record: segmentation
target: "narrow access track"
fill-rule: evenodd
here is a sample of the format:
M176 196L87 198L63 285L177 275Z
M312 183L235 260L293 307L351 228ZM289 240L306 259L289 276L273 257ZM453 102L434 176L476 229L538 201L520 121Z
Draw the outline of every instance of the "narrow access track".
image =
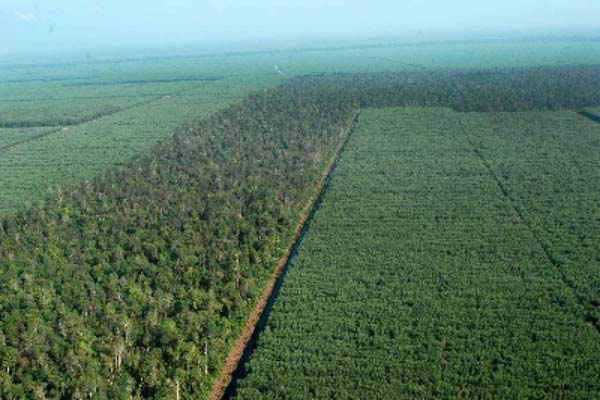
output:
M145 106L154 102L180 95L195 89L191 88L178 91L173 93L156 96L138 103L137 103L105 113L93 116L84 120L79 123L58 126L53 129L25 139L2 146L0 146L0 155L17 146L35 141L45 137L77 127L97 120L106 117L137 108ZM30 126L25 126L22 128L46 127L49 129L54 127L48 126L39 126L34 125Z
M63 127L58 127L36 135L29 137L25 139L10 143L4 146L0 146L0 154L1 154L19 145L34 141L42 138L59 132L63 130Z
M410 63L408 63L393 59L389 58L381 57L372 57L372 59L385 62L396 64L416 69L423 71L426 71L428 68L421 65Z
M60 132L67 131L71 128L77 127L97 120L139 107L141 107L164 98L164 96L159 97L154 97L148 100L108 112L95 115L89 118L84 119L79 123L61 125L50 130L28 138L0 147L0 155L5 152L17 146L38 140L40 139ZM51 126L39 125L34 125L28 126L26 125L21 128L44 128L42 127L52 128ZM14 129L22 127L17 127L7 126L7 128Z
M280 75L286 77L288 77L288 74L283 71L280 66L276 64L274 67L275 71Z
M585 297L581 295L576 283L569 278L565 271L565 267L561 261L556 257L551 248L546 241L536 233L531 221L522 210L518 201L510 192L507 186L494 169L490 162L479 149L476 144L470 137L467 129L461 121L460 126L472 151L477 157L488 173L493 179L502 194L508 201L519 220L524 226L534 240L535 240L550 264L558 274L558 276L564 285L570 290L581 306L583 310L584 321L589 324L600 334L600 321L597 321L588 311L590 307L589 301Z
M228 356L220 375L215 384L209 398L213 400L228 399L234 394L238 379L243 376L244 364L250 357L256 345L258 337L266 324L268 317L283 281L291 259L297 250L315 212L326 189L339 158L346 146L351 130L359 116L361 110L356 110L340 131L340 142L327 164L312 194L300 215L299 221L283 255L279 260L274 271L263 290L253 311L248 318L245 326Z

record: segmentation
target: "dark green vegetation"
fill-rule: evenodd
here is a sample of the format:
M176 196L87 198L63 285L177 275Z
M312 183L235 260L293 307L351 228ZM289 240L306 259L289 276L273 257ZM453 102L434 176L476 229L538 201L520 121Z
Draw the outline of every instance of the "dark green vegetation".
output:
M138 154L146 152L176 128L187 121L206 117L234 102L238 102L254 90L275 85L279 79L274 75L242 78L232 76L219 78L211 69L198 71L195 76L209 76L204 79L196 79L165 81L164 76L174 76L174 72L145 70L151 67L134 64L117 76L106 74L113 65L81 68L86 80L82 82L76 71L71 71L71 75L55 77L42 82L28 81L0 84L0 127L0 163L0 215L13 214L44 198L59 187L70 187L85 179L90 179L112 166L123 164ZM139 80L140 73L146 80ZM133 81L123 79L138 79Z
M181 129L152 152L70 192L54 194L48 204L4 220L0 225L0 259L2 263L0 310L1 394L6 399L33 398L42 394L49 398L171 398L178 389L189 399L206 395L229 349L264 282L285 246L300 212L338 139L339 129L351 113L350 105L330 104L306 91L286 88L257 95L203 122Z
M600 396L600 327L598 323L600 247L599 197L600 126L572 112L460 114L447 109L404 108L363 111L329 189L293 263L249 367L249 376L238 386L238 399L479 398L596 398Z
M362 107L428 106L450 107L458 111L517 111L540 110L581 109L587 106L600 104L600 65L588 66L545 67L466 71L456 71L402 72L371 74L348 74L313 76L297 79L299 85L310 85L325 91L340 92L348 99L358 99Z
M146 152L178 126L193 119L204 118L232 103L238 102L254 90L272 87L285 79L304 74L386 72L410 71L414 72L437 71L448 69L474 71L488 68L596 64L600 63L600 41L555 40L551 41L499 41L460 43L407 44L345 47L330 49L221 54L200 54L149 59L98 59L60 64L18 65L0 64L0 215L14 214L44 199L59 187L67 188L101 173L109 167L123 164L138 154ZM406 92L402 98L416 100L412 97L416 92L421 98L418 104L440 103L437 99L423 98L421 92L426 86L420 84L412 93ZM419 80L434 79L439 83L445 77L433 78L423 73ZM346 86L352 85L356 77L347 76ZM398 82L407 80L405 76L388 77ZM485 82L490 77L483 75L480 80ZM370 77L362 76L363 84ZM448 95L442 90L438 95Z
M589 108L582 111L581 110L581 115L585 116L585 117L590 119L593 121L600 123L600 108Z
M300 211L338 140L339 129L357 107L414 106L450 107L458 111L518 111L575 109L600 105L599 66L553 67L549 65L599 63L598 42L548 44L463 44L446 50L440 45L200 56L116 62L0 68L0 338L0 398L144 398L205 398L296 223ZM597 394L598 368L589 354L597 354L598 300L598 125L574 112L462 114L443 108L367 112L333 187L309 235L297 271L291 275L251 373L240 395L301 396L376 397L401 385L407 396L465 395L499 397ZM269 352L279 352L276 366L286 373L272 378ZM333 331L333 342L315 334Z
M589 120L571 112L556 113L476 114L465 120L466 128L472 135L473 144L494 174L501 188L511 200L522 219L538 240L546 255L565 283L574 293L583 307L583 318L600 333L600 124Z

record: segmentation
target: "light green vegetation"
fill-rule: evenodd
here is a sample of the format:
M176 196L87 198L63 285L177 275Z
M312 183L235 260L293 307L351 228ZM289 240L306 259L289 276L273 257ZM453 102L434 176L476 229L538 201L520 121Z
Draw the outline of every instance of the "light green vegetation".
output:
M56 100L44 100L38 99L0 103L1 110L0 119L0 126L7 127L54 127L68 125L73 125L117 112L124 109L141 105L153 99L153 97L141 97L91 98L71 98Z
M252 55L253 62L264 65L265 69L275 64L289 76L322 73L346 73L433 69L470 69L545 66L600 63L600 41L490 41L486 42L442 43L370 46L333 50L327 49Z
M597 398L600 394L600 331L597 318L600 250L599 207L600 126L572 112L541 113L461 114L444 108L364 110L323 201L291 267L249 366L249 375L238 385L238 399L481 398Z
M46 128L52 128L56 133L0 151L0 215L6 215L44 198L49 188L70 185L80 180L92 177L108 167L122 163L138 154L145 152L174 128L191 120L205 117L229 104L237 102L251 92L276 85L289 77L306 74L340 72L346 73L409 70L428 68L466 68L585 63L600 62L600 42L511 41L474 43L385 45L349 48L220 54L203 54L156 58L40 65L0 66L0 127L12 127L21 129L0 129L0 147L36 137Z
M258 81L252 82L233 80L196 83L184 89L174 87L172 94L164 94L140 106L131 108L82 124L64 127L52 134L13 147L0 153L0 214L11 213L43 197L50 188L63 187L94 176L111 166L121 164L150 148L176 127L192 120L207 116L229 104L237 101L251 91L269 84ZM7 141L23 135L11 133L24 130L2 130L7 136ZM40 129L29 129L24 134L35 135Z
M381 49L373 52L380 57L387 58L391 61L407 62L428 68L459 69L472 69L518 67L569 65L578 64L595 64L600 62L600 42L596 41L581 42L575 41L498 41L457 43L450 45L442 43L425 46L408 46L404 48L392 49Z
M0 149L3 149L7 147L26 140L42 135L46 133L54 130L54 128L42 127L44 128L0 128Z
M27 82L16 76L8 77L15 82L0 85L2 96L0 103L0 123L27 126L47 125L43 127L0 129L0 215L10 214L44 198L50 189L69 186L82 180L91 178L112 166L121 164L146 151L180 125L205 117L247 96L250 92L273 86L279 82L278 76L271 71L264 75L209 77L220 71L215 69L204 78L202 70L194 77L182 78L183 73L170 63L159 63L157 68L148 63L132 62L125 67L119 64L81 65L24 68L20 74L38 77Z

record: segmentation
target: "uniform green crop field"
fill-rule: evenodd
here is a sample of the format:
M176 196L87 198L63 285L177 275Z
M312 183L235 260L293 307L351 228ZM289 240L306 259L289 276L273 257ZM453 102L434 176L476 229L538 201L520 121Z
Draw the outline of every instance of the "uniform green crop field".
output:
M18 143L29 140L34 137L46 134L55 129L46 127L47 128L41 127L43 128L0 128L0 149L5 149Z
M600 327L598 323L598 263L600 259L599 198L600 126L572 112L463 114L440 108L401 108L363 111L331 184L290 269L250 363L247 377L238 384L237 399L501 398L597 398L600 394Z
M502 189L510 199L525 224L538 240L552 264L567 285L576 294L584 309L584 319L595 326L600 334L600 124L571 112L556 113L478 114L466 119L466 129L472 134L471 139L492 171Z

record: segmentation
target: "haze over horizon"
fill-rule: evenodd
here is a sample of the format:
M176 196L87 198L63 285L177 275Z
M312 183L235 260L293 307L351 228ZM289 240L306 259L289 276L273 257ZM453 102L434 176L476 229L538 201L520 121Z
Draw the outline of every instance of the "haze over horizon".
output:
M169 46L183 44L234 41L303 39L405 35L414 36L444 33L585 29L599 29L600 2L591 0L507 0L503 2L483 2L475 0L460 0L449 2L442 0L407 1L373 0L368 2L356 0L290 0L286 1L258 0L251 2L239 0L210 0L206 1L182 0L134 0L126 2L113 0L74 1L70 0L54 0L51 4L28 0L5 0L0 10L0 54L30 53L121 48L128 46Z

